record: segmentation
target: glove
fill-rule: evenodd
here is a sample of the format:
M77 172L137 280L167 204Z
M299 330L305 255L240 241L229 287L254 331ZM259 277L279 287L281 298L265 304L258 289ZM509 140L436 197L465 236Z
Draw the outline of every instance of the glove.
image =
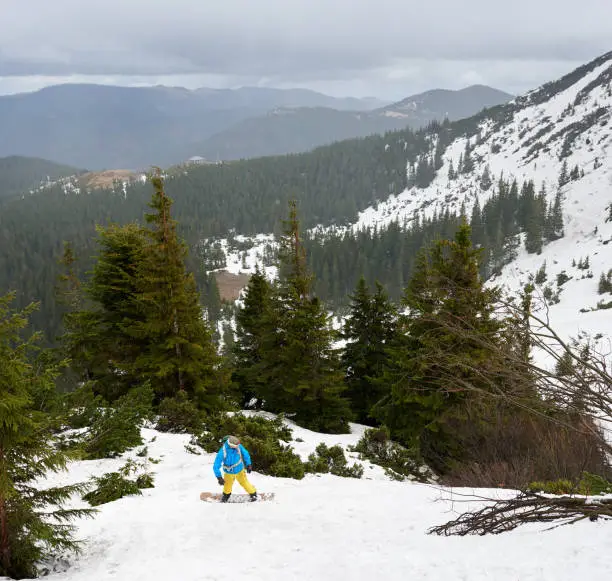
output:
M218 477L218 481L219 485L223 486L225 483L223 477Z
M248 474L249 472L249 475L252 471L252 465L248 465L246 468Z

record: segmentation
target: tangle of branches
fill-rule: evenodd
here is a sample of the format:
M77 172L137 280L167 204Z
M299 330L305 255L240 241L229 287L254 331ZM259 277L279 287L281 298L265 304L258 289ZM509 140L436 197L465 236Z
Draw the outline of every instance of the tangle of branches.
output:
M531 523L556 521L559 526L563 525L572 524L585 519L595 521L601 518L612 519L612 498L606 496L599 499L594 498L566 496L551 498L528 492L522 492L515 498L499 501L478 511L465 513L454 520L430 529L428 534L434 534L448 536L454 535L463 536L470 534L475 535L498 534L512 530L521 525Z

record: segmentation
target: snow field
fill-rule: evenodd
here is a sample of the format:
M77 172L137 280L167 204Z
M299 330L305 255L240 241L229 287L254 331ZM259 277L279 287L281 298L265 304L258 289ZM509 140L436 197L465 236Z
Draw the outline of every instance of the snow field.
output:
M609 580L612 573L612 527L602 522L587 522L543 532L547 525L525 527L502 535L482 537L442 537L427 535L428 528L448 521L481 501L466 502L466 495L498 498L509 496L511 491L454 489L389 480L378 467L366 470L363 479L346 479L329 475L309 475L302 480L269 477L257 473L257 457L250 478L259 490L277 493L274 501L228 505L204 503L198 499L200 491L216 491L220 488L212 472L214 454L193 455L184 450L190 436L160 433L150 429L142 430L151 457L163 460L151 468L155 473L155 488L99 507L98 516L78 522L78 537L85 541L84 551L67 571L50 576L58 581L98 581L114 579L130 581L178 580L183 581L225 580L231 577L247 578L251 581L408 579L439 581L518 581ZM365 427L352 424L352 434L330 436L294 427L293 437L304 441L291 443L304 459L321 442L345 446L356 443ZM75 482L116 469L129 457L134 457L134 450L121 459L74 462L67 473L52 475L47 484Z

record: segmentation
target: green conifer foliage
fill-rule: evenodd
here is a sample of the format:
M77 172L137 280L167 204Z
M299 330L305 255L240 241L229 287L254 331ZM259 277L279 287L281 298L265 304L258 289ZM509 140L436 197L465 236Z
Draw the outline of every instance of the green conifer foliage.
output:
M355 291L351 296L352 303L350 313L346 320L341 337L347 341L341 357L343 366L346 371L345 381L348 387L347 395L358 422L371 425L374 423L369 411L388 391L385 386L375 381L383 372L388 362L387 346L392 339L395 331L396 310L390 302L381 284L376 282L376 291L372 295L363 276L359 280Z
M135 296L142 318L126 331L141 345L131 365L131 372L141 379L149 381L157 396L157 402L166 397L173 397L184 390L203 408L218 409L218 390L215 379L215 369L219 361L212 339L212 332L204 319L193 274L187 271L185 263L187 252L186 244L178 238L175 221L171 215L172 200L165 194L163 180L158 174L150 178L155 191L149 206L154 210L145 216L150 229L145 230L146 240L135 274L137 290Z
M143 321L143 316L136 298L137 286L136 276L137 267L141 259L145 241L143 228L135 224L120 226L110 224L107 228L97 227L99 252L93 267L90 280L82 286L82 296L70 295L72 310L64 315L65 332L62 341L66 354L70 357L72 369L84 380L92 381L95 393L100 395L110 403L128 392L131 387L138 384L139 379L131 373L131 363L144 345L130 334L130 329ZM63 258L69 269L65 280L70 281L72 255L69 251Z
M261 407L262 401L258 398L265 392L259 367L263 359L262 347L264 342L265 335L273 332L269 325L269 311L271 307L271 295L272 289L270 284L257 265L255 273L251 277L244 295L243 305L236 315L236 339L233 349L235 357L235 370L232 379L237 383L242 407L248 406L252 400L256 399L256 407Z
M78 542L73 539L73 528L68 522L91 513L86 510L71 510L62 507L72 494L85 490L83 485L38 489L33 483L51 471L56 472L66 468L67 460L65 453L53 447L47 417L34 407L34 392L53 390L55 379L59 372L57 365L49 365L44 354L35 354L39 335L35 334L27 341L21 340L21 334L35 305L31 305L20 312L12 312L10 306L15 294L9 294L0 298L0 575L18 579L36 577L36 562L56 550L72 550L78 548Z
M489 339L499 332L502 325L491 316L498 290L484 288L479 275L480 250L472 248L470 227L464 222L453 240L438 240L428 250L421 253L402 302L409 312L400 318L397 337L389 349L391 361L389 369L379 381L390 386L390 394L379 402L373 411L374 415L391 429L393 435L408 445L419 449L428 463L435 469L444 471L449 461L461 451L454 447L452 432L447 425L463 413L462 405L470 395L458 386L456 380L462 378L477 386L480 382L478 368L485 363L490 355L473 337L475 332L485 334ZM444 365L440 365L435 353L443 353ZM468 339L463 336L461 329L469 329Z
M263 346L263 359L260 365L262 383L265 387L264 397L266 410L289 413L297 423L315 431L341 433L348 430L347 421L352 417L348 401L343 395L346 389L337 351L332 348L334 335L325 307L311 291L313 278L307 268L301 239L295 203L291 203L289 218L285 223L285 230L281 242L281 279L273 295L271 308L265 324L275 332L265 334Z

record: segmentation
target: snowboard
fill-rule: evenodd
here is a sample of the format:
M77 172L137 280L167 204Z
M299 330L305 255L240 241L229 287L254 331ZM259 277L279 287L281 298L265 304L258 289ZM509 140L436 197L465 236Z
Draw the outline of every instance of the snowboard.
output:
M206 502L220 502L222 497L222 493L201 492L200 499ZM232 493L227 502L230 503L237 503L252 502L249 494L240 494ZM258 497L256 502L266 501L274 499L275 495L274 493L264 492L257 492Z

